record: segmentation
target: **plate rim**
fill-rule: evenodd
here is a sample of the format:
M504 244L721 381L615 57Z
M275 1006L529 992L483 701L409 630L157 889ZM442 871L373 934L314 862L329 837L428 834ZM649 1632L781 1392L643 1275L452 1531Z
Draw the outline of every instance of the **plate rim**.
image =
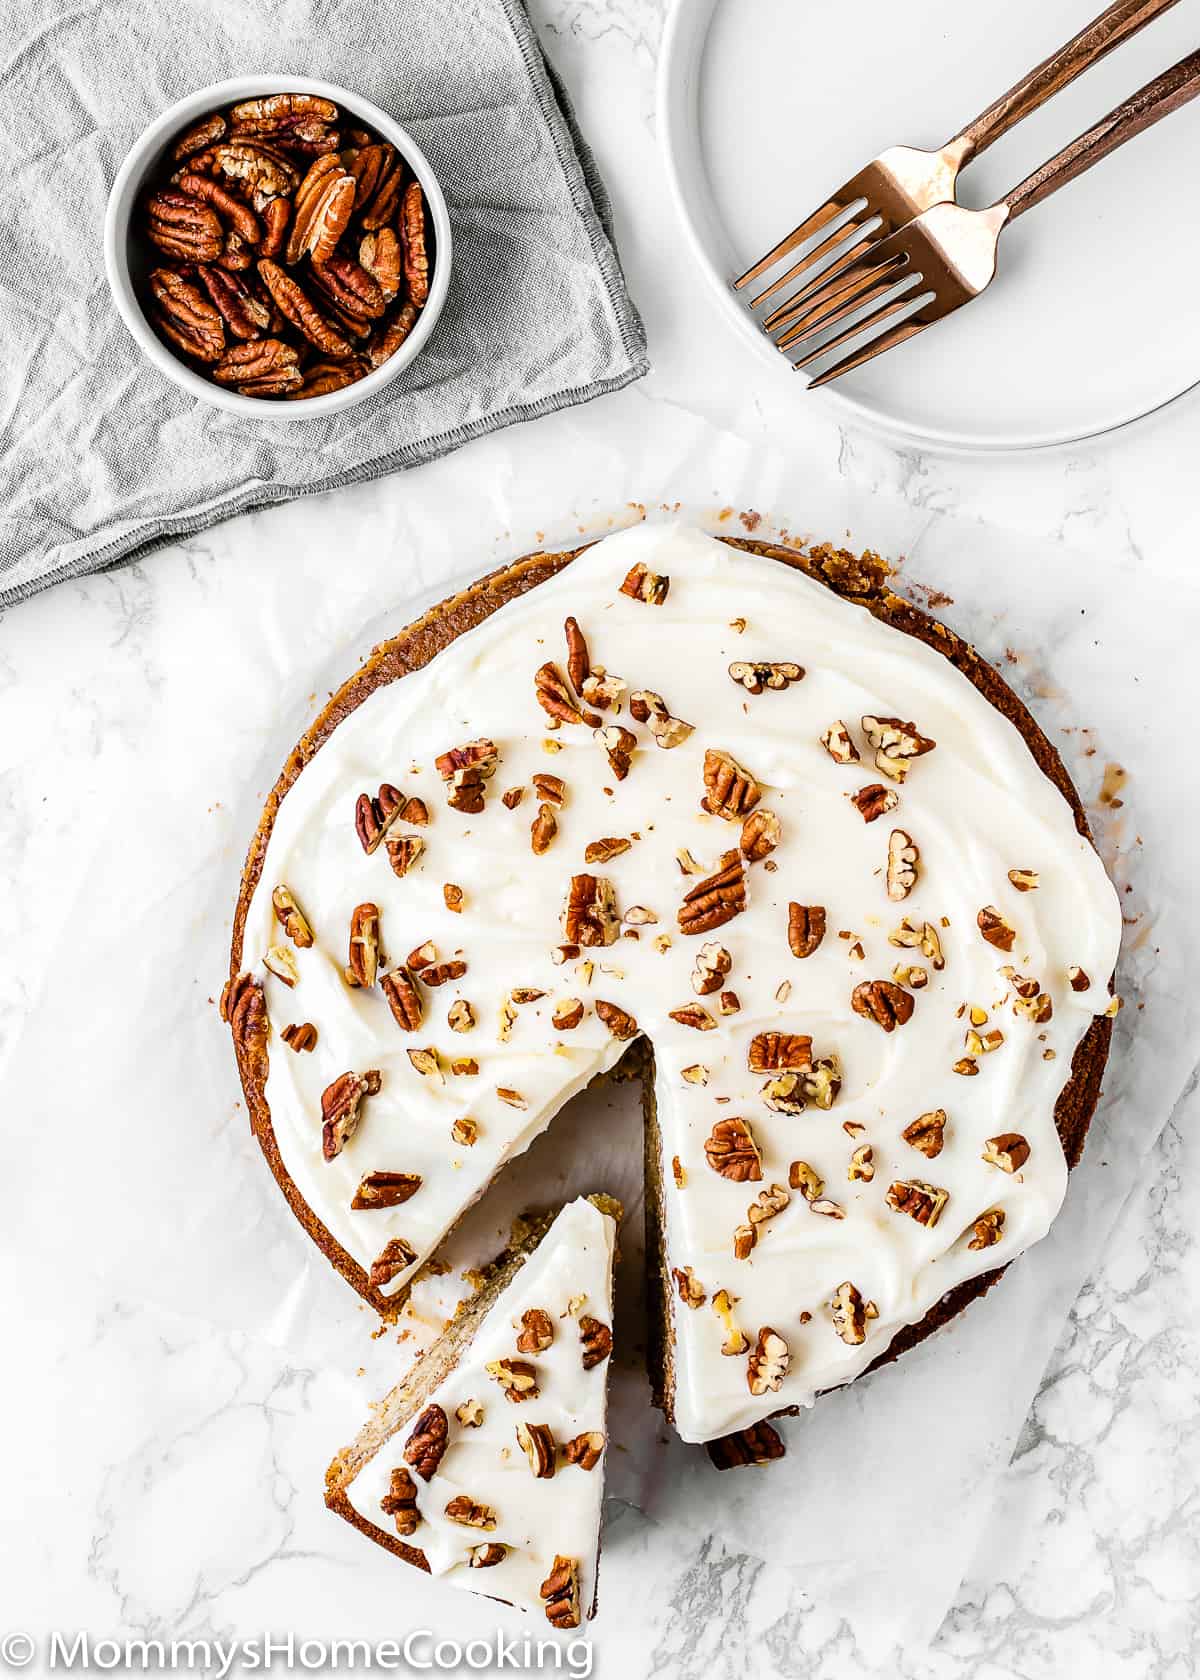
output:
M699 146L699 123L696 113L699 65L719 0L668 0L660 41L655 96L659 149L673 206L696 264L730 329L790 378L795 376L786 359L775 349L720 272L704 236L685 177L687 152L697 154L691 172L708 181ZM1186 383L1145 408L1138 407L1085 428L1067 427L1055 431L1008 433L982 439L902 420L830 386L821 387L821 397L846 419L852 419L870 431L947 453L980 456L1028 453L1057 449L1108 437L1150 419L1200 389L1200 369ZM717 222L715 206L710 206L710 221Z

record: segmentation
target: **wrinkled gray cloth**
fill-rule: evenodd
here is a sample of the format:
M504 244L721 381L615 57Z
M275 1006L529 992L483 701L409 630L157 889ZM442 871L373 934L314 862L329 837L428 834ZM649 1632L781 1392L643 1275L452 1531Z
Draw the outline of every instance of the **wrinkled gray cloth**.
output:
M22 599L60 579L103 568L246 509L371 478L440 455L479 434L621 387L646 372L645 338L610 240L608 202L560 89L553 83L520 0L175 0L29 0L0 10L0 121L8 189L0 202L0 373L0 605ZM102 225L108 189L131 142L165 106L206 83L251 73L309 74L356 90L402 120L426 153L448 199L454 235L454 264L444 313L422 354L386 391L344 415L302 422L242 419L190 398L150 366L129 336L109 297L102 258Z

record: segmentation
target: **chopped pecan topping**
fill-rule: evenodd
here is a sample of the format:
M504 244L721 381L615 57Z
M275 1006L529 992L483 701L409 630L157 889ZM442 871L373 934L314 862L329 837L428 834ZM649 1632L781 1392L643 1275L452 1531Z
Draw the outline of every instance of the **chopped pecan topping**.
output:
M539 799L559 809L566 804L566 787L562 778L549 773L536 773L532 778L534 789Z
M237 1054L260 1083L266 1077L269 1022L262 984L248 973L242 973L227 981L222 991L220 1002L220 1016L230 1026Z
M541 1353L550 1347L554 1338L553 1322L545 1309L531 1308L524 1312L521 1320L522 1328L516 1343L518 1351L524 1353Z
M717 1471L750 1465L763 1465L786 1456L782 1439L772 1425L765 1420L739 1431L706 1443L706 1452Z
M895 983L914 991L922 989L928 984L928 971L918 965L896 964L892 971L892 978Z
M709 1068L701 1064L697 1063L681 1069L681 1078L688 1083L703 1086L707 1085L709 1078Z
M568 616L563 624L567 650L567 672L572 687L577 694L582 694L583 686L591 671L590 658L586 639L577 621L574 616Z
M362 1178L351 1202L352 1210L386 1209L406 1203L422 1185L422 1175L401 1172L380 1170L369 1173Z
M977 1062L973 1057L965 1056L956 1061L952 1066L952 1071L961 1076L968 1077L978 1076L980 1070Z
M804 1096L821 1110L830 1110L837 1098L842 1088L842 1067L838 1057L834 1054L816 1059L811 1069L801 1075Z
M989 905L982 908L977 914L977 924L983 939L994 947L1006 953L1012 952L1016 931L995 906Z
M543 802L539 804L537 815L530 826L531 848L535 855L543 855L549 848L558 832L558 826L553 807L549 803Z
M632 905L627 911L623 919L625 923L634 927L646 926L656 923L658 919L655 913L646 907L639 905Z
M725 990L720 993L719 1004L721 1015L730 1015L738 1012L741 1007L737 992L730 990Z
M362 1105L366 1096L377 1094L381 1087L381 1076L378 1070L369 1070L365 1073L345 1072L325 1089L321 1097L323 1154L326 1161L335 1160L360 1125Z
M539 1587L539 1595L545 1602L546 1620L559 1629L572 1629L580 1626L580 1568L578 1560L561 1554L556 1554L551 1572Z
M764 1327L759 1330L755 1346L750 1354L747 1367L747 1382L751 1394L756 1397L779 1391L790 1364L790 1352L787 1343L779 1333L770 1327Z
M914 724L892 717L877 717L865 715L861 718L861 726L869 744L875 751L875 767L893 780L903 782L913 759L934 749L936 742L921 735Z
M562 916L563 935L568 943L590 947L611 945L619 938L620 924L614 889L609 879L589 874L572 875Z
M473 1428L481 1426L484 1418L484 1408L480 1402L472 1398L463 1402L456 1408L455 1415L458 1422L464 1428Z
M865 822L872 822L896 807L899 802L899 794L880 783L866 785L850 796L851 801L862 816Z
M853 1151L847 1173L848 1180L852 1182L858 1181L869 1182L873 1179L875 1171L873 1149L871 1145L865 1143Z
M888 898L894 901L903 901L913 889L917 880L920 853L916 844L908 833L901 829L892 829L889 839L886 872L886 888Z
M548 1425L522 1422L517 1425L516 1436L535 1477L539 1479L548 1479L554 1476L556 1465L556 1445L552 1431Z
M459 998L451 1005L447 1013L447 1022L451 1029L459 1033L465 1033L473 1030L476 1024L474 1013L471 1005L467 1000Z
M707 933L731 920L746 909L747 901L745 865L740 853L736 850L723 853L718 871L697 883L686 895L677 913L677 919L681 932L687 935Z
M691 983L696 993L701 996L709 995L721 989L723 977L730 972L732 961L730 953L717 942L711 941L704 944L698 951L691 976Z
M1038 889L1040 882L1039 872L1029 869L1015 869L1008 871L1008 879L1015 889L1021 892L1027 892Z
M288 946L275 945L268 948L263 957L263 964L267 971L289 988L294 988L299 979L299 973L293 952Z
M598 714L583 711L574 699L566 680L555 663L549 660L537 670L534 678L535 698L555 726L564 723L574 725L585 724L594 729L602 727L602 720Z
M906 1214L919 1223L930 1228L936 1225L950 1196L946 1190L922 1181L893 1181L886 1194L887 1205L895 1211Z
M577 1466L586 1471L592 1471L598 1463L605 1447L605 1437L602 1432L593 1430L580 1433L564 1444L562 1451L564 1464Z
M803 1086L803 1075L794 1072L775 1075L763 1085L761 1092L768 1108L773 1112L795 1115L802 1113L808 1105Z
M759 1181L762 1177L761 1156L747 1120L739 1117L727 1117L716 1121L704 1146L706 1159L713 1171L734 1182Z
M584 703L602 712L609 710L619 710L627 685L620 677L606 671L602 666L595 665L584 679L579 690L580 696Z
M826 930L826 912L823 906L806 906L790 901L788 908L788 942L792 955L800 960L809 957L818 949L824 938Z
M619 780L624 780L628 775L631 765L632 754L637 744L637 737L633 732L619 725L611 725L596 729L593 737L603 746L614 776Z
M775 1217L789 1205L791 1199L786 1188L778 1183L774 1183L761 1191L747 1209L747 1219L751 1227L756 1227Z
M947 1121L946 1111L941 1108L921 1114L901 1132L902 1139L929 1159L935 1158L940 1154L944 1144L944 1132Z
M832 759L841 766L860 762L860 755L844 722L838 720L821 735L821 744Z
M812 1064L812 1040L810 1036L776 1031L768 1031L755 1035L748 1049L748 1068L754 1073L807 1070Z
M620 1007L604 1000L596 999L594 1006L596 1015L608 1029L612 1037L622 1041L634 1038L640 1030L636 1018Z
M791 683L804 679L805 669L794 662L734 661L728 668L731 679L753 695L760 695L765 689L786 690Z
M404 796L391 784L385 783L380 785L377 796L373 798L365 792L358 796L355 814L355 828L364 851L369 855L376 850L390 828L399 818L403 810Z
M396 1237L389 1241L371 1266L369 1274L369 1285L375 1289L381 1289L417 1262L417 1252L404 1238Z
M508 1547L504 1544L492 1542L479 1545L470 1549L468 1561L468 1568L489 1568L503 1562L508 1552Z
M397 1533L405 1538L415 1532L421 1520L416 1501L417 1489L409 1470L399 1465L391 1470L389 1490L380 1501L380 1506L384 1513L394 1518Z
M612 1351L613 1341L611 1328L591 1315L585 1315L579 1320L582 1363L584 1370L590 1370L607 1360Z
M945 966L939 934L931 923L925 922L919 927L906 917L888 937L889 945L906 948L920 948L935 970L940 972Z
M430 819L428 807L425 801L419 797L413 796L406 800L401 813L401 820L410 826L423 827L428 825Z
M520 785L507 790L502 796L502 804L509 810L515 809L522 802L526 789Z
M845 1212L841 1205L827 1198L818 1198L809 1203L810 1210L813 1214L840 1220L845 1218Z
M756 780L724 750L709 748L705 753L703 774L706 793L701 802L702 809L725 820L736 821L747 815L758 803L761 797L761 789Z
M380 953L379 908L374 903L366 902L355 907L351 917L348 959L345 975L348 984L354 987L369 988L374 986L378 973Z
M721 1347L721 1354L728 1357L739 1356L747 1352L749 1345L747 1338L734 1319L733 1310L739 1298L730 1294L727 1289L720 1289L714 1295L712 1301L713 1308L724 1324L726 1332L726 1338Z
M520 1110L526 1109L528 1105L526 1100L521 1093L513 1089L496 1086L496 1097L507 1106Z
M764 861L780 844L782 828L780 820L775 813L760 807L749 814L743 822L739 846L744 857L751 863Z
M979 1216L973 1223L973 1235L967 1246L972 1250L979 1250L995 1245L1001 1240L1006 1216L1003 1209L992 1209Z
M867 1321L878 1316L874 1303L864 1301L859 1291L850 1281L839 1284L831 1303L831 1312L834 1328L843 1341L850 1345L860 1345L865 1341Z
M635 721L647 724L656 743L660 748L670 750L684 743L694 731L694 727L671 714L662 696L651 690L639 690L630 695L630 711Z
M1083 969L1076 965L1071 965L1067 971L1068 981L1072 991L1078 993L1086 991L1090 988L1091 983L1089 975Z
M632 842L628 839L620 837L608 837L589 843L585 850L585 860L588 864L599 863L606 863L612 859L630 850Z
M678 1009L669 1012L669 1018L688 1028L700 1031L710 1031L716 1027L716 1021L707 1008L697 1003L690 1003Z
M435 944L431 941L425 941L410 952L406 960L408 968L415 974L423 975L425 970L437 962L437 950Z
M694 1275L691 1267L681 1268L672 1268L672 1276L676 1284L680 1300L693 1311L703 1305L707 1298L707 1294L702 1284Z
M982 1158L987 1162L1010 1174L1020 1171L1029 1158L1031 1152L1029 1143L1022 1134L1011 1132L986 1140Z
M481 738L452 748L435 758L435 767L447 788L447 801L451 808L466 814L479 814L484 808L485 794L484 783L494 775L499 763L499 754L494 742L488 738Z
M442 1407L434 1402L425 1408L417 1419L404 1450L403 1456L406 1463L414 1468L423 1481L429 1482L436 1472L448 1444L448 1420Z
M824 1181L810 1164L802 1160L796 1160L789 1165L789 1184L791 1188L800 1191L805 1200L811 1204L819 1200L822 1196L824 1189Z
M620 587L620 593L639 601L656 606L664 604L669 591L670 578L650 571L644 564L639 562L630 569Z
M445 1084L441 1060L436 1047L408 1048L406 1053L413 1068L416 1072L436 1085Z
M503 1358L486 1364L486 1370L501 1386L507 1399L515 1404L538 1398L539 1394L535 1367L526 1360L510 1358Z
M408 968L401 964L387 972L380 978L380 985L395 1020L404 1032L414 1032L420 1027L423 1016L423 1009L420 993Z
M385 839L385 847L392 870L400 878L405 877L418 861L424 850L425 841L417 835Z
M298 1053L313 1050L318 1040L318 1031L315 1025L309 1022L292 1023L285 1027L281 1034L282 1040L294 1051Z
M451 1059L450 1066L451 1073L457 1077L473 1077L479 1075L479 1063L474 1057L456 1057Z
M851 997L851 1004L854 1011L868 1020L872 1020L886 1032L891 1033L897 1025L903 1026L910 1020L914 1009L913 999L907 991L887 980L875 980L861 983L855 987Z
M443 888L443 898L447 909L456 914L462 914L464 907L464 893L462 887L454 883L444 883Z
M285 934L297 948L307 949L313 945L313 934L310 926L289 888L281 883L272 891L272 903L276 917Z
M555 1005L552 1016L552 1024L557 1031L570 1031L576 1029L583 1020L585 1010L581 999L567 998L558 1001Z
M466 1116L460 1116L453 1123L451 1129L451 1136L453 1141L462 1147L473 1147L478 1140L479 1130L477 1122Z
M459 1494L450 1499L445 1506L445 1514L451 1521L460 1525L479 1529L489 1533L496 1528L497 1518L495 1510L488 1505L474 1501L464 1494Z

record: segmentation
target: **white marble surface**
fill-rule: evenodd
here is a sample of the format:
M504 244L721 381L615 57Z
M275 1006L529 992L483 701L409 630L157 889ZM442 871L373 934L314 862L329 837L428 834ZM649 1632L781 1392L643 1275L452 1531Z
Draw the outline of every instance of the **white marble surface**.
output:
M335 676L364 645L360 627L438 577L471 572L536 540L538 517L562 529L618 512L640 444L659 457L701 417L723 429L703 496L743 482L761 452L778 517L905 555L908 587L934 583L957 596L947 614L999 658L1011 638L1021 685L1055 724L1111 670L1102 749L1127 763L1137 833L1113 833L1113 854L1134 868L1139 834L1164 861L1153 875L1147 988L1169 970L1173 1020L1187 1022L1187 955L1200 931L1200 897L1188 874L1197 809L1185 706L1198 625L1192 572L1199 523L1187 471L1200 446L1200 404L1187 403L1109 442L1022 460L976 461L916 454L848 429L742 355L681 260L655 150L652 100L658 0L537 0L536 15L613 189L621 248L649 330L655 373L600 414L553 417L407 477L230 525L123 571L56 590L0 620L1 1054L9 1144L0 1183L7 1508L0 1524L0 1631L83 1630L120 1638L393 1637L417 1627L493 1638L503 1614L419 1590L323 1511L313 1477L356 1421L362 1393L317 1356L297 1308L266 1336L239 1327L262 1285L251 1244L218 1255L204 1220L169 1229L142 1170L138 1199L116 1222L98 1215L146 1159L170 1174L177 1115L211 1114L211 1152L228 1167L231 1204L256 1163L218 1060L183 1056L171 1071L189 1095L176 1106L149 1042L198 1043L225 929L202 904L160 944L135 999L108 996L104 961L157 913L174 918L175 856L193 846L215 880L233 880L247 825L235 793L312 695L275 680L297 667ZM793 1574L609 1502L595 1671L632 1677L921 1675L976 1680L1073 1674L1183 1680L1200 1659L1200 1245L1200 1102L1186 1071L1200 1053L1193 1040L1172 1045L1168 1080L1141 1065L1119 1115L1157 1138L1066 1322L1008 1466L989 1484L954 1605L930 1647L879 1653L854 1617L829 1612ZM469 480L482 503L476 538L459 548L405 510ZM262 1269L286 1268L299 1239L283 1217L262 1233ZM578 457L601 489L585 506ZM1004 531L1024 560L1006 575ZM936 1523L915 1492L913 1524Z

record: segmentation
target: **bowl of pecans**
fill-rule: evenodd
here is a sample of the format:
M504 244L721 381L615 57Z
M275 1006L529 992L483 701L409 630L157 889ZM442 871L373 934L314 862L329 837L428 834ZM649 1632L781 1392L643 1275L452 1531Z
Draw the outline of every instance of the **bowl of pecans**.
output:
M449 283L452 238L444 196L421 150L403 128L372 103L339 87L312 79L257 76L230 80L199 91L174 105L144 132L125 159L110 193L104 234L107 277L118 310L136 343L163 373L192 395L235 413L292 419L338 412L379 390L417 357L440 315Z

